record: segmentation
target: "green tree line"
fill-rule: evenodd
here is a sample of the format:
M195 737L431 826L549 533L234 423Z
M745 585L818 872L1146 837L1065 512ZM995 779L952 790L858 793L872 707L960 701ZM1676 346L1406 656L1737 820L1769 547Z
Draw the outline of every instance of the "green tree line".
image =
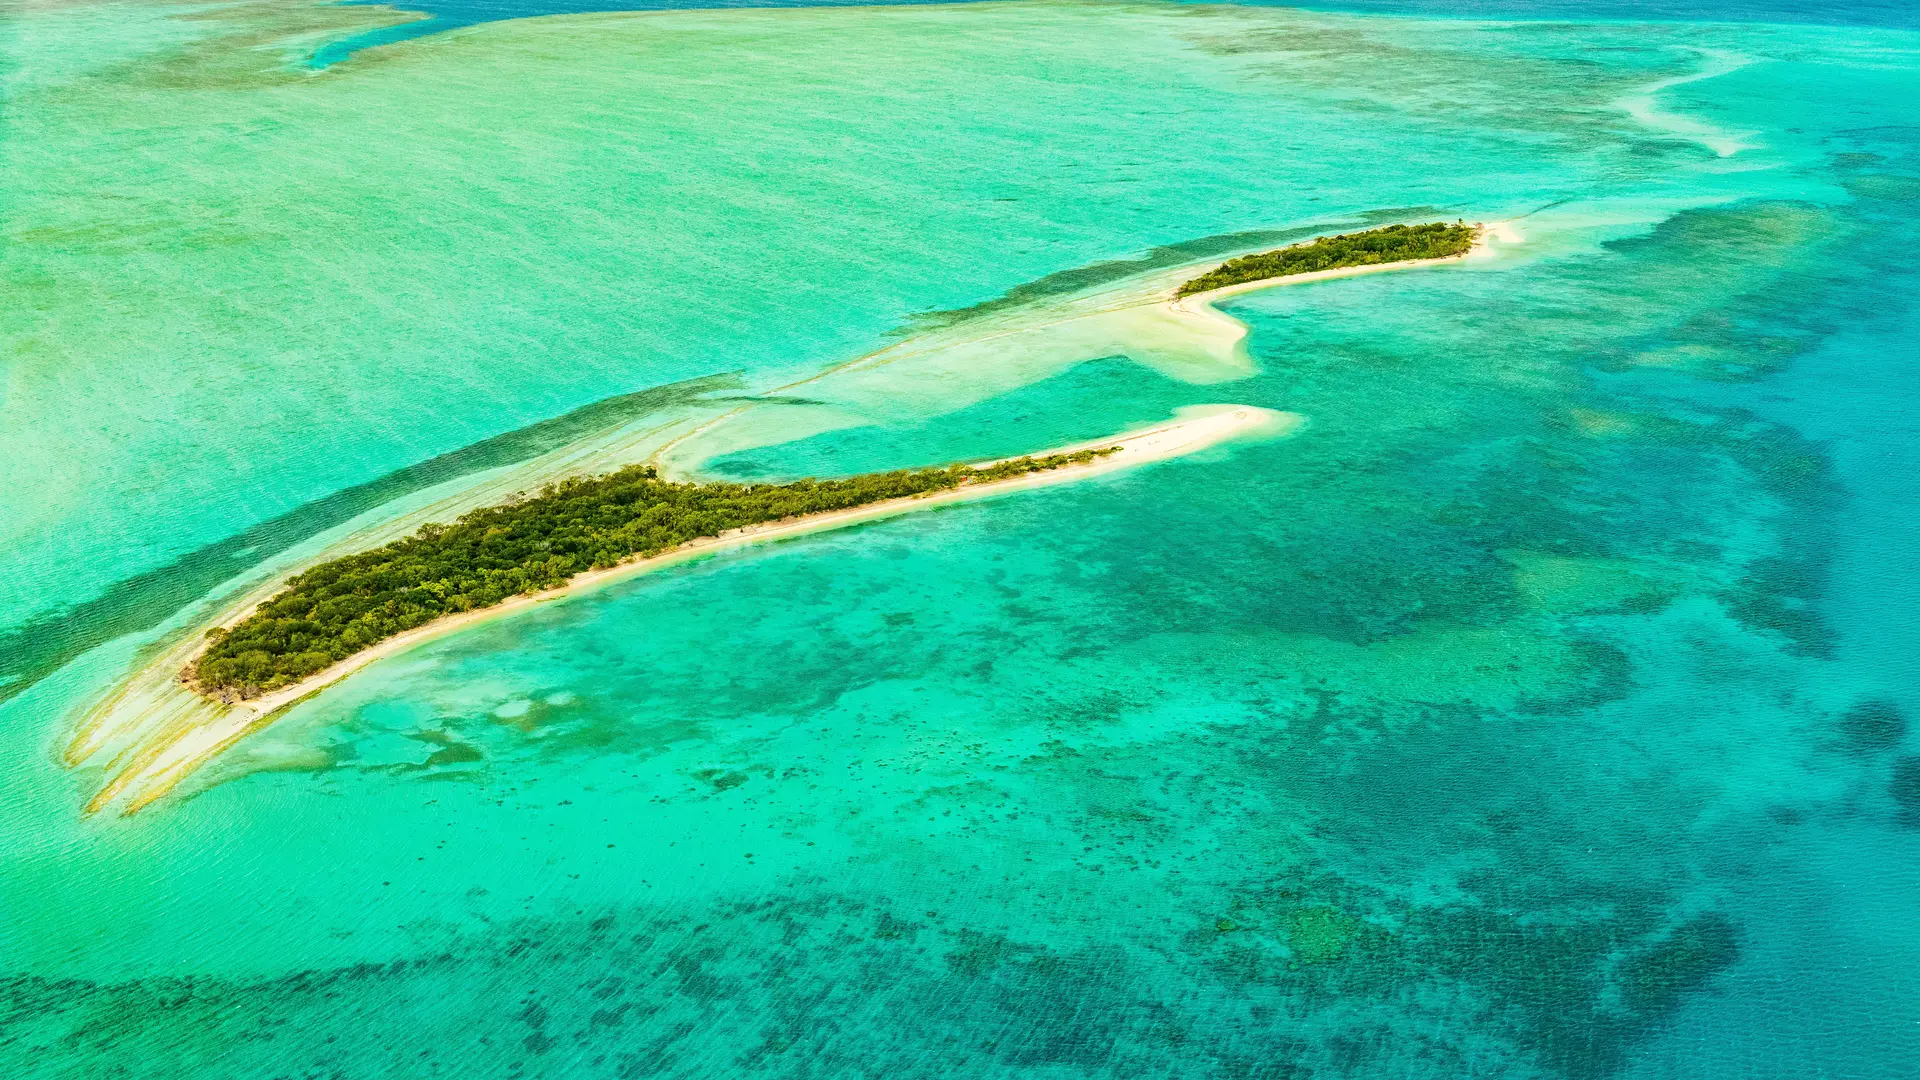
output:
M286 588L232 628L214 631L188 676L203 692L250 697L295 683L374 644L447 615L489 607L515 596L557 588L581 572L659 554L685 543L746 526L850 508L1085 463L1119 449L1111 447L1065 454L1017 458L978 468L965 465L776 484L684 483L663 481L650 466L633 466L599 477L569 479L504 504L471 511L449 525L431 524L382 548L325 562L291 579Z
M1471 246L1476 229L1463 223L1436 222L1411 226L1397 224L1356 233L1322 237L1300 245L1233 259L1212 271L1180 286L1177 297L1247 282L1345 267L1454 256L1465 253Z

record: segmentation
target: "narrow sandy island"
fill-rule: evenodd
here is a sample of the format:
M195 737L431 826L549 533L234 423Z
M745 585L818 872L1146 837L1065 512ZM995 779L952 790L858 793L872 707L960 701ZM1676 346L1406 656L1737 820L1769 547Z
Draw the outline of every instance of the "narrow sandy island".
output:
M1510 222L1476 223L1474 237L1467 251L1454 255L1343 267L1253 280L1173 298L1168 305L1175 310L1192 313L1210 312L1220 314L1212 308L1214 302L1237 295L1287 286L1387 272L1450 264L1484 257L1490 252L1489 241L1495 239L1508 243L1520 242L1520 235Z
M1086 463L821 514L758 525L691 542L666 553L579 575L557 590L516 597L495 606L444 618L384 641L294 685L232 705L214 701L180 684L177 673L199 653L198 646L171 651L137 674L86 717L86 727L142 728L149 736L120 750L108 767L113 774L86 809L93 814L125 798L122 813L131 814L161 798L201 766L249 734L263 728L294 705L378 661L471 626L581 594L619 580L738 547L839 528L924 509L1081 480L1197 452L1236 439L1283 436L1301 425L1302 416L1249 406L1217 405L1182 408L1173 420L1143 430L1033 455L1062 454L1084 449L1119 447L1116 451ZM232 626L252 613L258 601L227 614L217 625ZM141 710L143 717L111 715L127 709ZM156 676L172 685L155 685Z
M1476 237L1473 248L1464 253L1440 257L1353 266L1254 280L1189 294L1170 301L1173 308L1190 311L1209 306L1216 301L1240 294L1293 285L1460 262L1470 258L1484 243L1484 238Z

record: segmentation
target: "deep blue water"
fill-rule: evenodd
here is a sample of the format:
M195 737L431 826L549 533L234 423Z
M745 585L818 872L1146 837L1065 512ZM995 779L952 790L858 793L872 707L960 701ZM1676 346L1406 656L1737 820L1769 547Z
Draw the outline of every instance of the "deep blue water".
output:
M317 50L312 59L313 66L324 67L340 61L356 51L485 22L562 14L616 11L654 11L708 9L846 6L879 6L945 2L949 0L424 0L402 0L389 6L426 13L429 18L372 31L328 43Z
M1433 18L1675 20L1920 27L1920 6L1903 0L1845 0L1831 3L1818 0L1339 0L1335 2L1269 3L1264 0L1231 0L1239 3L1387 15L1409 15ZM359 50L489 21L583 12L841 6L875 6L945 2L949 0L394 0L392 7L425 13L429 18L358 35L326 44L315 52L312 62L317 68L331 65Z
M1667 21L1710 21L1906 27L1920 26L1920 6L1903 0L1694 0L1339 0L1275 5L1385 15L1409 15L1433 18L1659 20ZM1257 4L1263 0L1238 0Z

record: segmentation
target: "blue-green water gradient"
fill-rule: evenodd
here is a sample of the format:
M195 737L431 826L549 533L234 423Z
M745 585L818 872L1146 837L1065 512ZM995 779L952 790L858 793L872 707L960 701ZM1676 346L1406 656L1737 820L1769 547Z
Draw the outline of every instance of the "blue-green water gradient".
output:
M1157 103L1234 103L1205 162L1149 138L1161 120L1058 119L1051 151L1105 171L1158 152L1159 184L1261 195L1190 202L1119 181L1022 193L1074 223L985 236L966 287L914 279L903 307L964 307L1048 274L1204 235L1369 210L1417 204L1515 214L1527 239L1491 262L1280 289L1233 299L1260 372L1239 382L1193 387L1116 356L915 423L858 427L717 459L714 471L748 478L848 472L1048 447L1161 419L1181 405L1229 399L1307 415L1298 436L716 558L452 637L370 669L241 745L179 796L131 819L78 819L89 781L51 761L65 715L99 677L83 658L0 708L0 1071L9 1076L926 1077L1907 1077L1920 1057L1920 623L1920 439L1920 283L1908 257L1920 239L1920 38L1892 29L1427 24L1355 18L1408 77L1300 106L1297 124L1259 127L1260 99L1156 85ZM364 455L359 473L295 460L252 464L249 484L303 494L207 511L226 536L315 495L449 449L350 425L328 436ZM776 338L871 346L886 339L887 303L807 306L804 295L768 305L768 329L731 329L752 380L789 367ZM506 389L464 414L438 394L445 438L502 431L616 385L603 371L573 371L566 395L503 359L483 369ZM1613 116L1591 87L1672 77L1723 51L1759 62L1663 92L1660 107L1741 138L1736 155ZM52 545L9 554L16 622L38 612L28 578L67 604L99 593ZM659 384L705 372L670 344L643 359ZM1116 91L1085 72L1063 98L1095 113ZM1030 161L998 140L934 130L942 145ZM178 531L110 499L130 535ZM376 372L355 415L387 417ZM909 234L860 243L912 254ZM1262 39L1241 23L1223 57Z

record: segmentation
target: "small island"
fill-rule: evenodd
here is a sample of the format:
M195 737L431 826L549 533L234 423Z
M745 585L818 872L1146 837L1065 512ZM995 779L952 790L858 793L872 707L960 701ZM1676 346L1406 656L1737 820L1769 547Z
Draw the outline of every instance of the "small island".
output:
M1282 249L1235 258L1179 287L1176 298L1257 281L1351 267L1452 258L1468 254L1480 230L1463 222L1452 224L1436 222L1411 226L1398 224L1360 232L1324 237Z
M387 639L443 618L497 606L512 597L559 589L579 574L656 556L689 543L768 522L791 521L959 488L1000 483L1030 474L1090 463L1122 449L1111 446L989 463L876 473L835 480L805 479L783 484L690 483L662 480L651 466L633 466L602 476L564 480L530 496L470 512L449 525L428 524L413 535L368 552L336 558L306 570L236 624L207 631L205 646L180 677L203 695L227 702L250 699L300 682Z
M1230 441L1285 437L1306 423L1303 416L1245 405L1185 405L1165 421L1095 440L1004 460L789 483L748 484L671 482L644 464L593 477L558 479L538 491L466 513L450 524L427 525L386 546L356 550L351 535L279 584L264 583L133 670L81 716L64 758L75 765L111 749L108 774L85 809L91 815L116 804L127 815L153 804L239 741L268 727L293 707L369 666L447 634L592 591L617 581L725 552L1018 492L1081 482L1197 453Z

